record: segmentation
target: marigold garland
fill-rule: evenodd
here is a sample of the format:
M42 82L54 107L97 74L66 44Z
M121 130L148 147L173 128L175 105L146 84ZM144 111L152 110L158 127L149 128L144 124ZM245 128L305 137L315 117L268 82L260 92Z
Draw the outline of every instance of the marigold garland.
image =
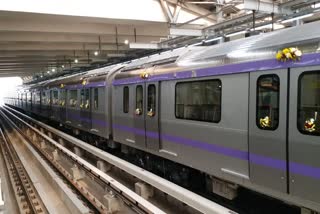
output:
M302 52L298 48L294 48L293 47L289 48L284 48L283 50L279 50L276 55L276 59L280 61L282 61L284 62L288 60L294 60L292 61L300 60L301 55L302 57Z

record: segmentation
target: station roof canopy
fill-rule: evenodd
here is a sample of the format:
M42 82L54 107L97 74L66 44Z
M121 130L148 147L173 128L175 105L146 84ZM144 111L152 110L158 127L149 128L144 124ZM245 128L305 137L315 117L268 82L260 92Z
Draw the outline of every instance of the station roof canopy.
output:
M261 1L258 6L254 0L131 0L51 0L45 1L31 0L27 1L11 0L0 3L0 77L9 76L21 76L26 81L59 72L76 67L106 65L139 57L159 51L192 44L227 32L238 31L240 26L247 27L252 23L252 11L255 11L257 26L263 25L264 21L269 22L272 14L274 22L285 17L287 19L316 12L320 6L319 1L312 0L308 1L299 0L283 1L275 1L269 0ZM312 17L305 17L302 21L308 21L319 18L317 14ZM298 9L302 14L294 14ZM293 23L286 23L286 27Z

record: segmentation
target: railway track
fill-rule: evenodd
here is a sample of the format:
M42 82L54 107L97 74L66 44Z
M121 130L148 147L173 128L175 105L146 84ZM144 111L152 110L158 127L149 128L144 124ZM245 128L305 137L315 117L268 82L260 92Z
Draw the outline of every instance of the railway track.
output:
M120 206L125 213L166 213L161 210L127 188L95 168L89 163L85 161L39 131L20 121L21 123L14 122L5 115L1 110L2 120L9 128L18 130L37 151L64 179L72 189L72 191L76 191L79 196L91 208L90 213L112 213L118 211ZM26 184L22 188L23 193L19 190L21 185L16 181L18 194L27 193L26 202L21 207L27 210L25 213L46 213L45 207L42 206L41 199L36 197L36 192L29 189L33 186L24 181L28 178L26 171L21 169L21 164L13 169L17 172L12 174L14 176L18 174L20 183ZM7 166L11 166L14 163L18 163L15 158L9 158L9 155L16 154L13 148L4 140L1 147L4 155L10 162L7 161ZM103 191L94 191L99 185ZM84 176L90 180L90 182L84 182ZM23 194L21 197L24 198Z
M13 147L8 141L2 130L0 128L0 138L1 152L5 161L5 162L10 179L12 186L14 190L17 201L19 207L20 213L33 214L43 214L48 213L32 182L21 162L16 152ZM3 125L5 121L1 121Z
M14 123L19 130L27 136L29 140L38 142L36 146L41 150L41 142L46 142L47 153L48 159L57 159L57 153L60 157L65 156L63 159L67 158L72 160L73 164L80 174L84 173L91 180L107 189L111 193L112 197L119 199L128 207L138 213L176 213L179 208L179 212L190 213L236 213L231 210L219 205L192 192L176 185L142 169L100 150L60 131L46 125L8 107L4 107L3 111ZM98 162L102 162L113 168L118 168L115 174L126 173L136 183L132 184L121 184L91 165L89 159L94 159ZM129 186L134 191L137 183L142 185L138 195L128 188L124 188L124 185ZM95 206L99 212L108 210L108 206L101 209L100 205L104 207L105 203L99 203L99 206ZM90 203L94 202L100 202L98 198L93 198L93 193L91 198L87 198ZM150 190L155 194L147 195L143 194ZM82 190L83 186L77 188L78 192ZM86 189L87 192L81 192L88 195L90 190ZM65 177L73 178L72 173ZM72 184L74 187L82 183ZM88 162L83 160L82 158L87 159ZM59 172L63 175L63 170ZM170 208L166 207L170 203ZM155 197L160 195L162 197ZM146 189L143 187L149 187ZM160 202L162 199L164 202Z

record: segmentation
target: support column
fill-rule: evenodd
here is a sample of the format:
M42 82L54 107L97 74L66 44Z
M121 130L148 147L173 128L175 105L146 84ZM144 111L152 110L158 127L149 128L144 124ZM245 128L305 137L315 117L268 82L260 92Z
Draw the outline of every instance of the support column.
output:
M65 147L65 143L64 139L60 138L59 139L58 141L61 146Z
M114 213L120 211L120 203L119 199L115 197L115 195L111 192L110 192L105 195L104 194L103 201L102 203L106 206L107 210L107 213Z
M153 196L154 192L154 191L153 187L146 183L142 182L139 182L135 183L135 192L142 197L146 199L147 199Z
M103 161L99 160L97 162L97 168L101 170L101 171L105 173L111 170L112 165Z
M77 156L82 157L83 156L83 152L82 149L81 149L78 147L74 147L74 152Z
M56 149L52 152L53 158L54 161L59 161L60 159L60 157L57 149Z
M41 149L45 149L46 147L47 146L45 141L43 140L41 140L40 145Z
M79 169L77 165L75 165L71 168L72 172L73 179L77 181L83 179L85 177L85 173L80 169Z
M52 138L52 133L50 132L48 132L48 137L52 139L53 137Z

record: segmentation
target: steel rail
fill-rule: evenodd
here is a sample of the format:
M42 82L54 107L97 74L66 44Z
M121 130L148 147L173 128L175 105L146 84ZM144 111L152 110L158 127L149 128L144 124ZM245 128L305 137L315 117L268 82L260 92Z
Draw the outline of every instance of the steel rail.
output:
M5 161L12 185L15 191L16 195L17 203L21 206L19 206L21 211L25 211L25 213L32 213L37 214L44 213L48 213L48 212L36 190L33 185L31 180L23 166L15 150L12 145L8 142L9 138L4 134L0 127L0 132L2 140L0 144L1 146L1 151ZM2 126L4 121L1 118Z
M21 127L24 126L32 132L37 135L37 137L44 140L49 143L53 146L62 154L66 157L81 169L94 178L94 180L101 184L101 183L108 187L113 193L125 203L133 210L138 213L144 214L146 213L165 214L163 211L146 200L109 176L94 167L89 163L70 151L59 144L23 120L19 118L15 115L5 109L15 120L15 127L21 134L25 135ZM83 196L89 201L91 205L95 207L98 211L104 213L108 209L84 187L74 180L71 175L48 154L41 149L41 146L33 142L29 136L26 136L36 149L53 165L81 194Z
M118 168L152 186L173 197L194 209L202 213L219 214L224 214L237 213L214 202L188 190L173 183L152 173L145 170L117 157L104 151L67 134L43 123L32 118L10 107L5 106L5 111L21 120L27 121L40 129L46 130L49 133L57 137L66 143L70 143L72 145L80 148L99 159L109 163L117 168ZM22 120L19 117L23 118Z

